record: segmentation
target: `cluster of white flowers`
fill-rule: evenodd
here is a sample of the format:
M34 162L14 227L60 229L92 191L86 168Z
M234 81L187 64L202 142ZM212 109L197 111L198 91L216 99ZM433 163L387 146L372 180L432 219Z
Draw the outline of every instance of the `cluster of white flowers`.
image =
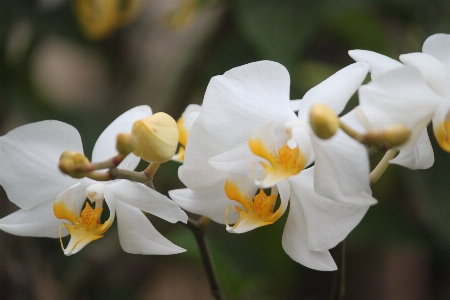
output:
M235 68L220 76L213 77L208 85L202 106L190 104L177 123L180 147L177 155L170 145L159 146L163 154L183 163L177 175L187 188L169 191L171 200L142 183L119 179L97 182L76 168L73 178L61 173L57 168L61 153L69 149L82 154L81 140L77 131L69 125L56 121L44 121L20 127L0 138L0 181L10 200L20 207L19 211L0 219L0 229L16 235L31 236L61 237L70 233L72 239L64 249L66 255L76 253L90 242L102 237L117 214L120 242L125 252L146 254L172 254L184 251L160 235L141 211L148 212L170 222L187 222L187 216L180 208L224 224L230 233L242 233L276 222L290 208L282 239L283 248L292 259L307 267L318 270L335 270L337 266L328 251L345 238L361 220L371 205L377 202L372 196L370 186L381 174L389 162L413 169L429 168L435 160L426 127L432 121L436 139L443 150L450 151L450 34L435 34L425 41L422 52L400 55L400 62L370 51L356 50L348 52L356 62L344 68L307 92L301 100L290 100L290 77L285 67L273 61L259 61ZM92 157L93 162L105 161L117 154L114 142L118 133L132 131L139 141L127 135L126 143L116 149L128 149L116 167L128 170L135 170L140 158L153 157L151 153L145 156L147 126L132 124L153 114L148 106L140 106L130 110L115 120L104 132L95 145ZM369 165L368 146L387 151L385 158L371 174ZM339 117L354 93L358 93L359 105L344 116ZM109 208L109 219L101 221L103 199ZM372 81L362 85L369 71ZM70 156L70 163L78 164L76 156Z

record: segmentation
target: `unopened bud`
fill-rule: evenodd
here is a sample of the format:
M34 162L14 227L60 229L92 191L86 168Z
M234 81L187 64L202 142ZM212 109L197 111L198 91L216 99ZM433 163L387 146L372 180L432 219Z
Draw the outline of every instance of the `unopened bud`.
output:
M59 163L59 167L62 172L74 178L83 178L88 172L85 168L91 163L83 154L73 151L66 151L61 154Z
M328 106L324 104L319 103L312 106L310 113L310 124L312 129L317 136L322 139L328 139L332 137L336 132L339 127L339 119L332 109Z
M126 133L122 133L117 136L116 144L116 148L119 153L125 156L132 152L136 148L137 142L135 137L131 134Z
M132 134L136 140L136 146L133 153L148 162L158 162L160 163L168 161L175 153L178 144L179 134L176 121L166 113L159 112L149 117L136 121L133 125Z
M403 144L409 139L410 135L410 130L405 126L401 124L397 124L389 127L383 131L383 136L384 140L392 146L394 147L399 146Z

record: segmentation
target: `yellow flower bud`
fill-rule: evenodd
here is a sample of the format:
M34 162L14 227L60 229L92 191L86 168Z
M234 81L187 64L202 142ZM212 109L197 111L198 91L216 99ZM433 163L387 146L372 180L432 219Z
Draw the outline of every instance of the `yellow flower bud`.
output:
M310 124L314 132L319 138L324 139L328 139L332 137L336 132L339 127L339 119L332 109L328 106L324 104L319 103L312 106L310 113Z
M160 163L168 161L175 153L178 143L179 133L175 120L167 114L160 112L149 117L136 121L133 125L132 134L136 140L136 146L132 153L148 162L156 162Z
M136 139L132 134L122 133L117 136L116 144L116 148L120 154L125 155L125 156L132 152L136 147L137 143Z
M90 165L90 161L82 154L74 151L66 151L61 154L60 158L59 167L62 172L74 178L83 178L89 171L85 169Z
M405 126L401 124L397 124L389 127L383 131L383 136L384 140L392 146L394 147L399 146L403 144L408 140L410 136L410 132L408 128Z

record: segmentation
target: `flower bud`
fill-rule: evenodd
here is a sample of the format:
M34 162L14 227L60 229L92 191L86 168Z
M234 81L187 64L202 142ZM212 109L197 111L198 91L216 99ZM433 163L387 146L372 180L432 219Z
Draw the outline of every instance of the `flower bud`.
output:
M339 119L332 109L328 106L324 104L319 103L312 106L310 113L310 124L312 129L317 136L322 139L328 139L332 137L336 132L339 127Z
M119 153L125 156L132 152L136 147L137 143L136 139L132 134L123 133L119 134L118 134L116 142L116 148Z
M90 165L90 161L82 154L74 151L66 151L61 154L59 163L59 167L62 172L74 178L83 178L87 174L86 167Z
M132 134L136 140L136 146L132 153L148 162L156 162L160 163L168 161L175 153L178 143L179 133L175 120L167 114L160 112L149 117L136 121L133 125Z
M384 140L392 146L394 147L399 146L403 144L408 140L410 136L410 132L408 128L405 126L401 124L397 124L389 127L383 131L383 136Z

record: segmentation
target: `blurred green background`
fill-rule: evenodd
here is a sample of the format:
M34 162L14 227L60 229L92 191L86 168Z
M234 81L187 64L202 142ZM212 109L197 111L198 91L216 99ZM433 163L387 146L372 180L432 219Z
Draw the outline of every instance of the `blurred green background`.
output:
M45 119L57 119L71 124L79 130L84 142L85 153L89 156L97 137L110 122L127 109L142 104L149 104L154 112L165 111L177 119L188 103L201 103L209 79L234 67L262 59L273 60L284 64L291 74L291 99L299 99L309 89L352 61L346 51L353 49L368 49L396 58L403 53L419 51L425 39L436 32L450 33L450 1L362 0L333 1L329 0L302 1L298 0L243 0L225 1L203 0L143 0L134 19L95 39L90 38L81 30L74 7L76 0L1 0L0 6L0 131L2 135L22 124ZM392 165L372 190L379 201L347 239L346 299L450 299L450 201L447 187L450 156L437 147L432 137L436 161L430 170L413 171ZM192 234L180 224L173 225L151 217L151 221L167 238L189 251L176 256L143 256L126 254L120 247L114 225L103 239L91 244L74 256L64 257L57 239L15 237L0 231L0 299L212 299ZM229 299L329 299L334 272L319 272L308 269L291 260L281 248L281 237L286 215L275 224L241 235L227 234L223 225L212 224L206 233L222 283ZM183 187L177 177L178 163L168 162L161 167L155 179L156 189L161 192ZM0 218L17 210L1 191ZM118 0L123 7L134 1Z

